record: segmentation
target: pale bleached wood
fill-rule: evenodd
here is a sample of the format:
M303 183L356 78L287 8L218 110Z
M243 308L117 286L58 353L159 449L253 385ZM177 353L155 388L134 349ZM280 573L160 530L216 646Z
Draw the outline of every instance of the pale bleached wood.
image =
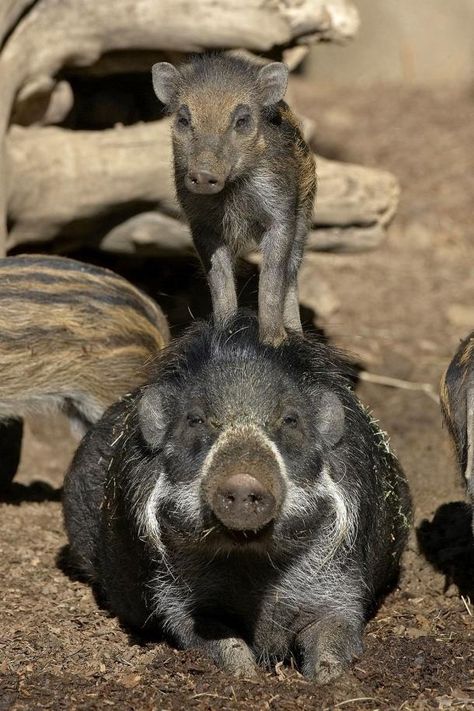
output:
M1 0L0 5L0 49L8 36L8 35L15 26L21 16L28 11L28 9L34 5L36 0Z
M72 108L74 101L74 96L71 86L68 81L63 80L56 82L51 80L51 83L45 84L43 92L38 92L26 99L15 103L12 116L12 122L24 126L58 124L64 120Z
M28 242L50 240L69 231L72 236L85 236L90 227L85 220L103 217L120 209L122 214L127 212L126 205L130 205L130 214L146 210L148 206L175 217L181 213L176 199L172 171L172 151L169 124L167 120L95 132L75 132L53 127L12 127L8 136L8 168L10 177L9 214L12 223L8 247ZM314 214L314 226L326 228L327 249L335 249L341 241L341 228L352 230L353 242L360 240L374 244L380 241L380 232L393 216L398 200L398 183L390 173L373 169L317 158L318 192Z
M183 256L194 252L190 231L186 224L179 220L156 211L141 213L127 220L110 230L99 242L101 250L119 253L159 257L168 256ZM307 242L307 251L312 252L325 251L347 253L366 251L376 248L385 237L385 230L380 226L364 228L319 228L311 230Z

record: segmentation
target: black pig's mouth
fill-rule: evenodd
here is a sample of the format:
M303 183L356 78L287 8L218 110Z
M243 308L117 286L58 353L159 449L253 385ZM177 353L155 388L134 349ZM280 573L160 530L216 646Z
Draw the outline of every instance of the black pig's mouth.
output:
M271 522L257 531L251 530L245 530L241 531L226 529L225 533L229 539L236 542L237 544L242 545L263 541L267 539L271 536L272 523Z
M261 528L257 530L247 529L249 530L238 530L225 527L220 521L216 520L215 524L209 530L209 534L205 533L202 540L206 541L219 547L224 543L233 548L259 547L266 548L271 541L274 527L272 520Z

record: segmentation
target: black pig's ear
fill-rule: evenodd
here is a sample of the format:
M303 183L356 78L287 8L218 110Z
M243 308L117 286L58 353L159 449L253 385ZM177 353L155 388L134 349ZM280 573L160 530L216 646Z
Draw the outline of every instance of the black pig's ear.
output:
M288 69L286 65L280 62L273 62L261 68L258 74L258 86L260 95L260 99L264 105L272 105L278 103L285 96L288 80Z
M344 432L345 420L345 416L343 404L337 394L329 390L324 390L318 394L316 408L317 428L325 440L329 445L334 446L339 442Z
M138 403L138 414L140 430L144 439L149 446L154 449L159 448L162 444L166 428L166 419L160 391L156 386L148 386L143 391Z
M154 91L158 99L167 106L171 106L175 103L180 83L181 76L178 70L171 64L167 62L160 62L153 65L152 70L152 78Z

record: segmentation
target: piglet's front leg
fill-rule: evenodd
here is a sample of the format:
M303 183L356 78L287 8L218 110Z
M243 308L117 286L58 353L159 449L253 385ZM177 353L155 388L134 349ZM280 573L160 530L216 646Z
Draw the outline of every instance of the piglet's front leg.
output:
M205 270L211 294L213 312L216 323L221 324L235 313L237 309L237 297L235 283L232 252L226 244L215 234L204 227L193 227L193 240L202 262Z
M294 232L288 225L273 223L264 236L261 245L263 255L259 283L258 299L259 309L259 327L261 340L268 345L278 346L286 339L287 335L284 323L285 300L288 290L288 283L289 277L287 265L290 255Z

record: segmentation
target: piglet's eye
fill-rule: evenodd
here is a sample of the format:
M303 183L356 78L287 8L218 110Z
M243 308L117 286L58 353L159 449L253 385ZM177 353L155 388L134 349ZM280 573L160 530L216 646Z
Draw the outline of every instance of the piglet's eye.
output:
M177 120L178 125L183 128L185 128L189 126L189 119L184 116L179 116Z
M286 426L294 428L297 427L298 423L298 417L296 414L292 413L291 414L287 414L282 417L282 423Z
M192 413L191 413L187 415L187 421L189 426L191 427L195 427L204 424L204 419L201 415Z
M234 124L236 129L243 129L248 127L250 123L250 115L247 114L240 117L236 119L235 124Z

